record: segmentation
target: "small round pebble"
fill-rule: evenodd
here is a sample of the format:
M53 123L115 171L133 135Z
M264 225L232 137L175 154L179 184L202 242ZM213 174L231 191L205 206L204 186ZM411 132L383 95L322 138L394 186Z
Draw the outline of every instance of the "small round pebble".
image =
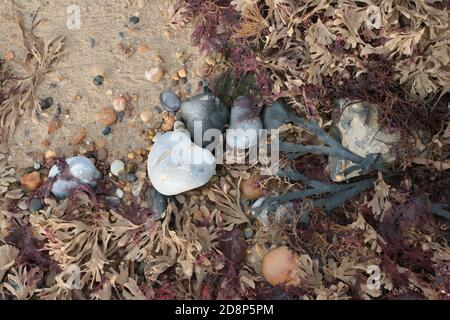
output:
M98 75L93 78L93 83L97 86L98 86L102 85L104 80L103 77L104 76Z
M135 174L131 173L127 173L125 176L125 180L130 183L132 183L138 180L138 178Z
M123 198L124 194L124 191L120 189L117 189L116 192L116 196L120 198Z
M120 160L114 160L111 165L110 170L113 175L118 176L125 170L125 164Z
M106 126L108 127L103 128L102 132L103 136L104 134L105 136L110 134L112 129L110 126Z
M160 102L161 104L164 108L165 109L170 112L175 112L179 110L181 103L181 102L177 95L171 91L169 90L165 90L167 91L163 91L160 95Z
M33 198L30 202L29 206L29 210L32 212L36 212L43 209L44 208L43 204L41 200L36 198Z
M46 98L45 98L40 101L40 105L41 109L45 110L46 109L50 108L53 104L54 102L52 97L48 97Z
M119 206L121 203L121 199L119 197L113 196L109 196L105 197L105 200L111 205L115 206Z
M131 16L129 19L129 22L133 24L135 24L139 23L140 20L139 17L135 16Z

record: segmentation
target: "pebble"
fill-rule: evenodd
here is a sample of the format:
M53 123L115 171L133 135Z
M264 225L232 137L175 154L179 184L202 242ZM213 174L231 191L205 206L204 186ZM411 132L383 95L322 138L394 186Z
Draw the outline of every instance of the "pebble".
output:
M36 212L41 210L45 207L44 206L41 200L37 198L32 198L29 204L29 210L32 212Z
M23 188L25 188L27 191L32 192L36 190L42 185L43 181L42 177L40 173L36 171L30 173L25 175L21 178L20 182Z
M72 143L75 145L77 145L81 143L86 136L86 132L87 133L85 128L81 128L74 136L72 139Z
M47 97L43 99L40 102L40 106L42 110L48 109L49 108L53 105L54 101L52 97Z
M116 196L120 198L121 199L122 199L124 195L124 191L120 189L117 189L116 192Z
M128 101L122 96L120 96L113 100L113 107L116 112L121 112L125 110L128 104Z
M391 133L381 129L378 123L378 112L376 106L371 106L365 102L355 102L344 99L340 99L337 103L341 113L339 119L333 125L331 129L334 134L343 147L362 157L375 153L380 153L383 161L385 165L389 165L395 162L396 159L394 147L398 142L400 138L399 134ZM327 169L332 180L336 182L340 182L360 175L360 171L354 171L348 174L344 174L346 170L355 164L348 160L333 156L329 156Z
M123 161L119 160L116 160L112 162L110 167L110 171L113 175L118 176L123 172L125 171L125 165Z
M178 76L181 78L185 78L187 77L187 73L186 69L182 68L184 69L180 69L178 72Z
M169 90L164 90L160 95L160 102L164 109L168 111L169 112L174 112L178 111L181 105L181 102L177 95L173 92Z
M135 16L131 16L129 19L129 22L133 24L135 24L139 23L140 20L139 17Z
M60 119L56 118L53 118L50 122L48 126L48 130L47 130L49 135L61 128L62 124Z
M264 128L269 130L273 129L277 129L284 124L290 122L290 120L294 114L281 100L275 102L269 106L265 107L262 113L262 119Z
M102 129L102 134L106 136L110 134L112 130L113 129L109 126L106 127Z
M105 161L108 157L108 152L106 148L98 148L97 151L97 159L101 161Z
M127 173L125 176L125 180L130 183L132 183L138 180L138 178L135 174L131 173Z
M189 131L175 124L176 130L162 134L158 133L155 138L155 142L149 154L147 164L147 169L148 175L153 186L161 193L165 195L174 195L200 187L207 183L215 173L216 164L215 159L211 152L196 145L191 141Z
M104 125L107 126L109 126L113 124L117 121L117 115L114 109L115 108L107 107L103 107L97 114L96 116L98 121Z
M215 58L211 55L210 56L209 54L205 56L205 60L206 64L211 65L209 66L213 66L217 63L216 62Z
M97 148L104 148L106 145L106 140L103 138L99 138L95 143Z
M160 82L163 78L165 74L165 70L160 66L157 66L146 71L145 74L145 78L149 81L155 83L156 83Z
M202 127L202 138L206 130L212 129L216 129L222 132L225 126L228 122L228 109L220 101L220 100L209 92L205 92L195 96L182 102L180 109L180 114L181 118L185 123L191 135L194 136L194 126L196 122L200 122ZM209 141L203 141L201 145L204 147L208 146L212 139Z
M98 86L102 85L104 80L103 76L99 75L96 75L93 79L93 83L97 86Z
M168 204L168 200L167 197L157 191L154 187L149 187L146 193L148 204L149 204L149 208L152 212L154 214L154 218L155 220L159 220L166 209Z
M241 150L247 149L257 145L263 126L259 115L254 115L254 111L252 102L250 98L243 96L239 96L234 102L231 111L229 128L226 134L227 143L230 147Z
M119 197L113 196L106 196L105 199L110 205L116 206L120 206L120 205L122 201Z
M68 169L68 173L61 176L61 172L58 166L54 165L50 170L48 177L51 178L56 178L51 189L52 193L58 198L66 198L72 190L83 184L89 185L93 187L96 185L97 181L101 176L101 174L90 160L83 156L76 156L65 159Z

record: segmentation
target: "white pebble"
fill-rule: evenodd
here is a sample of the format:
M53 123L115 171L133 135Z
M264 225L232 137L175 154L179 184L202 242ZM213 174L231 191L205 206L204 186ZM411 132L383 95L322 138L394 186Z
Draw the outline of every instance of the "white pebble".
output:
M120 160L117 160L113 161L110 167L110 171L113 175L118 176L123 172L125 171L125 164Z

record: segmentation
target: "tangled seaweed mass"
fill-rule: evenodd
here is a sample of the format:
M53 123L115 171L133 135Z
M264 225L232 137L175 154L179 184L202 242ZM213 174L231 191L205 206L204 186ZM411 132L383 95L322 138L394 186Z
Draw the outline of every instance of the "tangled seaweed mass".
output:
M5 56L0 61L0 124L2 148L0 154L0 300L19 299L306 299L311 300L384 299L450 299L450 37L447 1L434 0L302 0L162 0L168 10L167 24L174 33L191 27L193 45L207 57L202 76L205 96L214 95L229 109L238 96L247 96L252 120L261 115L264 128L279 127L280 171L275 175L265 175L262 163L217 165L215 175L201 187L168 197L158 192L147 176L145 163L155 139L180 127L176 113L183 104L172 91L164 91L161 101L166 111L160 130L147 130L149 144L110 166L103 139L82 154L94 162L95 178L83 184L87 171L72 172L63 155L47 153L24 172L9 155L8 144L22 120L29 117L38 122L43 109L35 95L47 74L57 69L62 54L71 54L65 43L70 36L44 39L37 35L38 11L30 21L13 0L12 18L22 31L24 58L19 71ZM363 154L350 143L357 120L337 126L345 109L355 113L354 120L361 115L361 127L385 132L394 142ZM102 117L104 137L114 134L113 124L125 116L134 98L124 93ZM153 85L165 76L160 57L152 75ZM64 196L56 197L53 187L57 179L65 179ZM141 25L148 7L139 5L143 17L130 19L130 24ZM171 77L181 83L188 73L183 67ZM342 171L333 176L332 157L339 159ZM54 118L49 134L60 129L62 117ZM87 133L84 129L74 140L73 145L80 145ZM120 49L127 56L135 52L122 44ZM140 118L144 124L153 114L141 113ZM393 150L389 162L383 148Z

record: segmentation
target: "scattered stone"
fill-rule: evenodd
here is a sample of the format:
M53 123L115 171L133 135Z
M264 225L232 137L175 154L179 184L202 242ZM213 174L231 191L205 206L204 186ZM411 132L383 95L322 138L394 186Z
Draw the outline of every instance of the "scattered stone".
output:
M261 272L264 278L271 284L275 286L278 285L294 285L298 284L299 280L298 276L294 273L299 269L300 256L296 253L285 246L279 247L272 250L263 257L262 262L261 268Z
M231 147L236 149L243 150L257 145L260 135L262 127L262 122L258 114L255 115L252 102L250 98L244 96L240 96L235 101L231 110L229 130L227 130L226 137L227 144Z
M37 198L32 198L29 204L29 208L30 212L36 212L41 210L45 207L44 206L41 200Z
M22 201L19 201L18 205L17 205L19 209L23 211L27 211L29 209L29 205L28 201L24 200L20 200Z
M136 24L139 23L140 19L140 18L136 16L132 16L129 18L129 22L132 24Z
M99 178L101 177L101 174L89 159L83 156L76 156L65 159L65 164L61 165L54 165L50 170L48 177L55 179L53 183L51 191L58 198L66 198L72 190L73 190L84 184L95 187Z
M220 100L209 92L205 92L182 102L180 109L180 115L182 119L186 124L187 128L192 136L194 136L194 127L196 123L201 125L202 138L206 130L213 129L218 129L221 133L228 122L228 110L220 101ZM204 147L211 143L211 140L205 140L200 144Z
M60 119L58 118L53 118L50 122L48 126L48 133L49 135L61 128L62 124Z
M99 75L96 75L93 79L93 83L97 86L98 86L102 85L104 80L103 76Z
M165 70L160 66L157 66L146 71L145 76L146 79L151 82L156 83L160 82L163 78L165 74Z
M174 195L200 187L207 183L215 173L216 162L214 157L211 152L196 145L191 141L189 131L176 125L176 131L160 134L159 132L155 138L155 142L148 157L147 167L148 175L153 186L161 193L165 195Z
M120 206L122 201L121 198L114 196L106 196L105 199L110 205L115 206Z
M44 110L49 108L53 105L54 101L52 97L49 97L42 99L39 104L40 104L41 109Z
M127 98L126 100L123 96L120 96L113 100L113 107L116 112L121 112L125 110L128 104Z
M211 65L209 66L214 66L216 64L216 60L215 59L212 55L209 54L205 56L205 60L206 64Z
M125 171L125 165L123 161L119 160L116 160L112 162L110 167L110 171L113 175L118 176L123 172Z
M103 125L108 126L112 125L113 124L117 121L117 115L114 109L115 108L107 107L103 107L97 114L96 116L98 121L102 123Z
M109 126L106 127L102 129L102 134L106 136L110 134L112 130L113 129Z
M90 38L90 44L92 48L94 48L96 43L96 40L94 38Z
M171 75L171 79L174 81L179 81L180 79L180 77L179 77L177 72L175 72Z
M161 126L161 130L165 132L170 131L174 128L175 119L174 116L168 113L165 113L163 116L163 125Z
M108 152L106 148L98 148L97 151L97 159L101 161L105 161L108 157Z
M72 143L73 145L77 145L81 143L86 136L86 132L87 133L85 128L81 128L74 136L72 139Z
M124 195L124 191L120 189L117 189L116 192L116 196L121 199L122 199Z
M337 123L334 124L331 130L332 135L346 148L358 155L364 157L372 153L380 153L383 161L387 165L393 164L396 158L393 148L401 137L397 134L392 134L380 129L377 118L378 114L376 106L371 106L364 102L359 102L353 103L344 99L338 100L338 105L341 111L341 115ZM333 181L340 182L358 176L360 172L354 171L347 175L343 173L355 163L350 161L335 157L329 157L328 166L328 170Z
M164 90L160 95L160 102L164 109L168 111L169 112L174 112L178 111L181 105L181 102L177 95L173 92L169 90Z
M182 68L183 69L178 70L178 76L181 78L185 78L187 77L187 73L186 69Z
M140 113L140 117L143 122L149 122L151 118L151 113L148 111L144 111Z
M151 187L146 192L148 204L149 204L149 208L152 212L154 214L154 218L155 220L159 220L166 209L168 204L168 200L167 197L160 193L155 189L155 188Z
M284 124L290 121L294 113L290 110L288 108L282 101L277 101L270 105L264 108L262 115L263 122L264 128L269 130L273 129L277 129Z
M6 61L10 61L14 59L15 56L13 51L6 51L4 54L4 58Z
M138 178L135 174L131 173L127 173L125 176L125 180L130 183L132 183L138 180Z
M43 180L39 172L35 171L30 173L23 176L20 181L23 188L25 188L27 191L32 192L36 190L42 185L43 181Z

